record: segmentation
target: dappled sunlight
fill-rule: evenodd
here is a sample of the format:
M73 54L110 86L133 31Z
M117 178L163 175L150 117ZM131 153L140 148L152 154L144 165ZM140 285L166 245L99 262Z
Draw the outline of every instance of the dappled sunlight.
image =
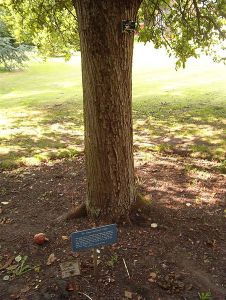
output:
M190 103L182 102L181 105L175 104L169 101L154 101L154 105L150 102L143 103L143 107L135 104L134 123L134 143L137 151L138 150L154 151L166 153L173 153L183 155L188 155L192 157L200 157L210 159L224 160L225 158L226 141L224 132L224 122L225 118L224 113L225 107L216 105L212 107L208 104L200 100L198 101L190 101ZM198 107L202 108L197 110Z
M16 146L5 146L1 145L0 148L0 154L1 156L6 155L7 155L11 152L17 152L24 149L22 148L24 147Z
M224 183L225 178L218 175L214 171L212 162L203 162L201 159L197 160L188 158L170 157L162 157L159 155L155 154L149 161L137 166L137 181L145 194L151 197L153 205L156 204L179 211L183 209L187 210L192 209L201 208L205 209L206 206L212 206L222 204L224 204L224 196L226 191ZM194 165L191 163L197 163Z
M71 103L66 103L68 104L57 106L49 104L48 109L34 110L30 108L19 110L11 110L13 111L1 110L7 121L0 125L0 131L1 145L0 150L1 158L0 165L4 168L15 166L25 165L29 166L34 165L38 165L42 162L48 162L49 160L66 157L72 157L83 151L83 135L82 110L80 109L75 110Z
M36 95L40 95L42 94L54 92L53 90L42 90L44 91L36 90L38 91L33 90L30 90L26 91L21 91L11 92L6 94L0 97L4 100L16 99L20 98L29 97Z
M155 154L188 156L194 158L200 157L209 160L224 161L225 157L226 141L224 134L224 127L226 123L225 96L226 91L225 87L226 77L225 67L221 64L213 64L209 58L203 57L199 60L189 60L187 68L176 72L174 68L175 61L166 56L164 50L159 51L149 45L136 44L134 53L133 92L134 148L134 152L139 164L150 162ZM40 160L48 160L48 157L70 156L74 149L83 149L84 129L83 122L80 56L78 52L67 64L62 58L52 59L42 63L32 63L29 69L22 72L0 74L1 89L0 94L0 115L1 163L7 161L6 165L11 162L24 162L31 164L35 156L35 164ZM67 150L64 154L63 149Z

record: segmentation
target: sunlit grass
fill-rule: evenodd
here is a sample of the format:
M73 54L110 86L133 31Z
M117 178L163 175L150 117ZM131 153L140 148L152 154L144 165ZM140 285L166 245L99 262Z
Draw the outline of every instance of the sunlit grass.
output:
M144 149L142 140L153 145L146 148L147 151L173 152L177 153L185 150L191 157L199 157L207 159L213 159L221 161L225 159L226 145L226 84L226 69L224 64L215 64L208 58L204 57L200 60L191 60L188 64L186 69L175 71L173 67L173 61L168 59L160 53L159 58L153 49L144 48L140 45L140 51L143 51L143 55L139 55L139 50L135 56L138 62L135 64L134 81L134 99L133 101L134 113L135 144L140 144L140 149Z
M212 63L207 59L203 59L198 62L191 61L185 70L175 71L173 61L166 58L162 52L157 52L150 47L145 48L138 44L135 49L133 83L134 135L135 152L138 160L147 161L151 159L153 152L170 153L179 153L183 151L192 157L198 157L219 161L223 170L225 157L226 93L226 73L225 66ZM76 156L83 148L82 93L80 59L77 55L72 62L68 63L58 59L41 63L33 62L27 70L10 73L0 73L0 165L3 169L23 165L36 165L53 159Z

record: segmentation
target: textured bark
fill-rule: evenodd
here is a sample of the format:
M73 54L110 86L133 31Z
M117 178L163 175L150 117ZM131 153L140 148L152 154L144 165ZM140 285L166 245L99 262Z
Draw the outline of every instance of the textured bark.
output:
M121 20L135 20L140 1L118 0L76 0L75 5L77 12L79 27L82 63L85 139L85 151L87 178L88 183L87 192L87 212L94 217L105 217L116 220L122 217L126 217L134 200L134 174L132 124L132 65L133 43L133 33L122 33L121 26Z

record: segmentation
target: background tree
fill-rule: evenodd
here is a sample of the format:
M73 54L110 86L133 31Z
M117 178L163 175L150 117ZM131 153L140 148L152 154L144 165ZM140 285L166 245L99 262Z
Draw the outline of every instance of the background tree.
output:
M210 53L211 47L221 40L225 39L225 1L205 0L114 0L70 0L64 1L56 0L38 1L20 0L5 0L5 4L15 13L22 27L28 28L29 34L36 36L45 31L53 38L59 30L59 36L66 23L69 24L68 29L63 32L61 42L65 49L78 46L75 42L77 35L77 24L79 30L82 64L84 111L85 135L85 149L87 180L87 195L86 208L89 214L94 217L106 217L116 220L128 216L130 209L135 201L135 195L132 124L132 62L134 34L122 30L122 20L136 20L138 11L138 18L145 18L145 27L140 33L140 40L145 42L152 41L156 47L166 46L169 54L173 53L178 58L177 67L184 66L187 59L192 56L198 57L199 49ZM74 15L74 7L77 13L77 19ZM65 21L65 14L69 17Z
M26 45L22 44L18 44L12 36L9 30L3 20L0 19L0 64L5 70L10 71L17 68L21 68L24 66L24 62L25 62L29 59L27 53L30 49L30 47Z

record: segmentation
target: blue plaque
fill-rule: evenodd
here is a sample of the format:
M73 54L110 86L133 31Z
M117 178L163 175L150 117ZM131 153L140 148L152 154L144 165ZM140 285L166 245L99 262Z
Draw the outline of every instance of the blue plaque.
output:
M99 246L108 245L113 244L117 242L117 228L116 224L111 224L109 225L103 226L86 230L75 232L71 234L72 250L76 252L77 251L85 250L86 249L95 248Z

